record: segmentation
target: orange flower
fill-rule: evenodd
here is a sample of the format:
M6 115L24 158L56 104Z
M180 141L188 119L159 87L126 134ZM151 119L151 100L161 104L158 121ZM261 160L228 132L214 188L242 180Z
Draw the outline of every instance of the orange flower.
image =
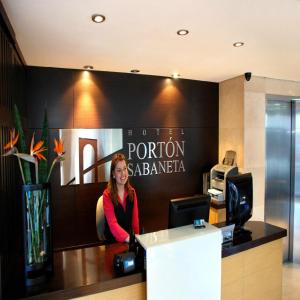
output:
M54 139L54 151L57 155L57 156L53 161L48 174L47 181L48 182L54 166L57 162L61 162L64 161L64 156L65 152L64 151L64 147L63 142L61 138L57 141L55 137Z
M46 150L48 148L42 147L45 141L39 141L34 147L34 134L31 141L30 151L30 155L32 156L36 156L38 159L42 159L46 160L45 156L40 152L42 152Z
M58 142L55 137L54 142L54 146L55 144L54 151L55 152L56 152L58 156L63 156L65 154L64 149L64 147L62 139L60 138Z
M4 150L12 149L17 142L19 137L19 133L18 132L16 136L16 132L14 128L13 130L10 130L10 141L5 145L4 146Z

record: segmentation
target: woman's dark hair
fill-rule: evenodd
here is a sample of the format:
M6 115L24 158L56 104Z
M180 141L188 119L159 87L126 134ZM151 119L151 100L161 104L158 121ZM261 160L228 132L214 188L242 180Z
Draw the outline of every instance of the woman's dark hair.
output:
M110 174L110 178L108 184L108 190L111 200L112 201L114 205L118 205L118 192L117 187L116 180L114 177L113 173L115 170L117 163L121 161L125 161L126 165L127 168L129 166L125 157L122 153L115 153L113 157L111 163ZM127 181L125 184L125 188L128 192L129 200L133 202L134 194L133 189L129 182L129 177Z

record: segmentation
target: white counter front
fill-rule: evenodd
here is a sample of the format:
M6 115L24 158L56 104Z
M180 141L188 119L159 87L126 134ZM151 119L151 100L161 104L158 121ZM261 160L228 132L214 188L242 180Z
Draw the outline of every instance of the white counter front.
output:
M147 300L171 299L176 300L194 299L217 300L221 299L221 249L222 237L221 230L205 222L206 228L202 229L196 229L191 225L160 231L137 236L137 239L146 251Z

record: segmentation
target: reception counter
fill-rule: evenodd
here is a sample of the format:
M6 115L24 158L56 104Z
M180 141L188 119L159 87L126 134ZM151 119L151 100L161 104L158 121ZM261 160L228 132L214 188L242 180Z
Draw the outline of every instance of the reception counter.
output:
M170 299L174 300L191 299L219 300L221 295L221 262L222 240L222 233L220 229L212 225L206 223L201 227L195 228L192 224L175 228L163 230L136 236L137 239L146 251L147 289L146 287L147 300L161 300Z
M146 299L146 276L145 271L138 271L130 275L118 276L111 267L114 254L127 250L127 245L117 243L108 245L56 252L54 256L54 276L46 285L26 296L27 299L67 299L79 297L83 299L85 295L97 294L97 299L124 299L139 300ZM264 295L264 299L281 299L282 287L282 240L287 234L286 230L263 222L251 221L245 225L252 233L244 236L240 236L222 247L221 278L221 299L260 299L259 295ZM197 277L194 282L197 284Z

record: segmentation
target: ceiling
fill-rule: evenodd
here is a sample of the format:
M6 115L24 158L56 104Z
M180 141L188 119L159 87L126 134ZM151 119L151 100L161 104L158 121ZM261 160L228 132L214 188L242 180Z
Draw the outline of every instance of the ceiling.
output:
M139 69L141 74L169 76L174 72L179 72L182 78L218 82L249 72L254 75L272 78L300 81L300 0L150 0L1 0L14 29L20 49L28 65L81 69L85 65L93 65L95 70L123 72L129 72L133 69ZM97 13L104 14L107 20L103 23L97 24L91 21L91 15ZM180 36L175 33L180 29L187 29L190 33L186 36ZM246 45L238 48L233 47L233 42L242 41Z

